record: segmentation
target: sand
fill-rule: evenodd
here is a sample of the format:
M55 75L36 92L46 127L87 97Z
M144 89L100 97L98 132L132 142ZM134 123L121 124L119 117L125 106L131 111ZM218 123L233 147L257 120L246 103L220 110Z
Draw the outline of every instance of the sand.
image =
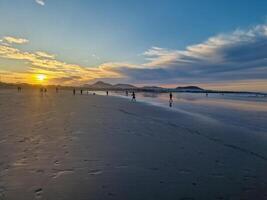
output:
M60 200L102 200L110 199L133 200L161 200L212 199L267 199L267 133L250 130L243 127L230 125L213 119L200 117L183 112L174 111L138 102L134 103L126 99L109 96L79 95L73 96L71 91L60 91L59 95L52 91L48 91L47 95L42 95L36 90L23 90L20 94L13 90L0 90L0 200L29 200L33 199Z

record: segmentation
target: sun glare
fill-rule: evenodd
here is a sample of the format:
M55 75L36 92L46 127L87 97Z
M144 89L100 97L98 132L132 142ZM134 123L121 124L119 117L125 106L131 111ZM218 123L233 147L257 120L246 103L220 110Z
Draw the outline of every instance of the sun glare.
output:
M37 80L41 82L45 80L47 78L46 75L42 74L37 74L39 75L36 75Z

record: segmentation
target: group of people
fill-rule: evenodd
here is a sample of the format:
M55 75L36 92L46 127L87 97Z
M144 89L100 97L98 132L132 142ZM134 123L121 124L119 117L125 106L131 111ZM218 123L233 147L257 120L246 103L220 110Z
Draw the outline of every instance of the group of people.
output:
M47 89L45 88L40 88L40 93L42 94L46 94L47 93Z
M132 93L132 101L136 102L134 101L136 101L136 96L134 90ZM77 89L73 88L73 95L76 95L76 90ZM127 97L129 95L129 93L126 89L125 95L126 94ZM81 89L80 92L81 95L83 95L83 89ZM109 91L106 91L106 96L110 95L109 94ZM89 94L89 92L87 89L87 94ZM55 90L58 92L58 89ZM95 95L95 93L92 94Z
M22 88L20 86L18 87L17 88L18 92L21 92Z
M170 92L169 97L169 107L172 107L173 101L173 96L172 92ZM132 95L132 97L131 101L134 102L136 102L136 96L135 91L133 91L131 97ZM46 94L47 92L47 88L42 88L44 87L40 88L40 93L42 94ZM127 96L129 96L129 93L127 89L125 92L126 97ZM76 95L76 90L74 87L73 91L73 95ZM22 88L20 87L17 88L18 92L21 92ZM60 92L59 91L59 89L57 86L56 88L56 93ZM81 89L80 92L81 95L83 95L83 89ZM106 91L106 95L108 96L109 95L109 91ZM87 89L87 94L89 94L89 92ZM95 93L92 94L95 95Z
M76 89L74 87L73 91L73 95L76 95ZM80 91L80 95L83 95L84 91L82 88ZM89 91L87 89L87 94L89 94Z

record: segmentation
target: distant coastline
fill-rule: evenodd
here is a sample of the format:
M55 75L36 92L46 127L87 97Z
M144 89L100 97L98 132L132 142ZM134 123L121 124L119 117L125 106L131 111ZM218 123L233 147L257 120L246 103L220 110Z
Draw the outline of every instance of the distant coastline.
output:
M192 85L188 86L179 86L175 88L165 88L157 86L149 86L139 87L129 84L114 84L114 85L100 81L98 81L92 84L87 84L79 86L72 86L50 85L33 84L23 83L10 83L0 82L0 89L16 89L17 87L28 88L39 88L44 87L53 89L54 88L59 88L65 90L70 90L74 88L95 91L129 91L144 92L165 93L173 92L190 93L208 93L229 94L250 94L267 96L266 92L241 91L236 91L214 90L206 89L196 86Z

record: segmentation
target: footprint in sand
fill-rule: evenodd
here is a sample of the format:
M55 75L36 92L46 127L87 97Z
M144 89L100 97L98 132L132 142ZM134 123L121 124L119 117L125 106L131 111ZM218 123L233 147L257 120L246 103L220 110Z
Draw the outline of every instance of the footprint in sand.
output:
M5 188L1 186L0 187L0 199L4 197L5 195L4 196L5 190Z
M42 198L43 189L41 188L39 188L34 191L35 193L35 198L37 199Z
M58 166L59 164L60 166L60 163L57 159L55 162L54 160L54 165Z

